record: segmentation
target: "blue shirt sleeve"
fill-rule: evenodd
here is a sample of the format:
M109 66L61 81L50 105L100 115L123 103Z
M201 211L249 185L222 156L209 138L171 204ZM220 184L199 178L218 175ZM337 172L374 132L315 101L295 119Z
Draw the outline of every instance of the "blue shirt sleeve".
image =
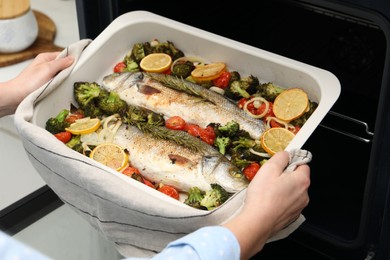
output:
M229 229L221 226L202 227L196 231L189 234L168 244L165 249L151 258L153 260L169 259L172 260L209 260L231 260L240 259L240 248L237 239ZM0 232L0 259L5 260L23 259L36 260L47 260L50 259L34 249L29 247L4 233ZM148 258L127 258L129 260L146 259Z
M34 260L48 260L49 258L32 248L13 238L7 234L0 232L0 259L5 260L25 259Z
M201 260L225 260L223 259L230 260L240 259L240 248L237 239L229 229L221 226L212 226L208 227L204 227L168 244L165 249L151 258L151 259L156 260L166 259L175 260ZM133 260L138 258L128 258Z

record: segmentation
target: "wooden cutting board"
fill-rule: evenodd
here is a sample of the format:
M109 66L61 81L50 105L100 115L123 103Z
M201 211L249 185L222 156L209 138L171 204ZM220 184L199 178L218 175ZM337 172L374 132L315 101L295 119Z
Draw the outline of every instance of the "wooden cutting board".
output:
M54 45L54 41L56 32L56 27L53 21L49 17L42 13L38 11L33 10L33 12L36 17L38 23L39 29L38 35L36 40L31 46L24 50L16 53L0 53L0 67L3 67L11 65L27 60L34 58L37 55L42 52L59 51L63 50L65 48Z

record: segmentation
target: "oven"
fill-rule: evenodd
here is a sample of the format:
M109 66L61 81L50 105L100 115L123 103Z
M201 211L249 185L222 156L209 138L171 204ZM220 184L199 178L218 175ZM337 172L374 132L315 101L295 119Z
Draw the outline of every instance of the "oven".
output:
M330 1L308 0L297 1L289 0L258 1L259 7L253 7L251 1L241 1L231 5L221 1L199 1L193 4L180 1L151 1L129 0L114 1L76 0L80 37L93 39L116 17L126 12L136 10L145 10L269 51L331 71L337 76L341 84L341 94L339 99L303 147L313 153L311 169L310 205L303 211L307 221L287 239L270 243L256 257L263 259L279 259L283 257L313 259L390 259L390 203L389 198L390 162L390 80L390 6L384 1Z

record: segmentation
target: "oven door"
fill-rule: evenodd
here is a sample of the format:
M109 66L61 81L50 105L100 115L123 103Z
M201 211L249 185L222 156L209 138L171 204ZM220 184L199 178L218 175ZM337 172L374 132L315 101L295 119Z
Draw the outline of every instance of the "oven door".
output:
M335 74L341 82L341 96L332 109L303 147L313 153L313 160L310 165L312 182L310 189L310 205L303 211L307 221L287 239L268 244L259 255L265 259L278 259L278 257L310 257L314 259L369 259L375 255L380 259L389 258L389 249L386 243L389 239L390 233L386 218L389 213L389 183L390 167L388 161L390 157L390 128L389 105L390 93L389 66L390 56L389 49L390 29L389 20L378 12L356 4L338 1L300 1L284 0L260 1L257 9L247 0L234 5L211 1L197 2L202 9L181 8L181 1L157 2L136 0L106 1L77 0L77 7L81 38L94 38L116 17L126 12L136 10L145 10L269 51L325 69Z

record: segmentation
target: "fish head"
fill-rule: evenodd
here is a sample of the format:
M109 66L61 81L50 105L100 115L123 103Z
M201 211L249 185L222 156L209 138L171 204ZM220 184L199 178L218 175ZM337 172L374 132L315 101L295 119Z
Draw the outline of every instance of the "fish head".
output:
M227 192L231 193L235 193L244 189L248 186L249 182L239 169L227 160L220 156L204 156L202 166L202 172L205 179L210 183L216 183L223 187Z
M119 89L127 88L133 86L135 86L144 79L144 73L140 72L123 72L121 73L115 73L108 75L103 78L102 85L106 90L119 92L121 90Z

